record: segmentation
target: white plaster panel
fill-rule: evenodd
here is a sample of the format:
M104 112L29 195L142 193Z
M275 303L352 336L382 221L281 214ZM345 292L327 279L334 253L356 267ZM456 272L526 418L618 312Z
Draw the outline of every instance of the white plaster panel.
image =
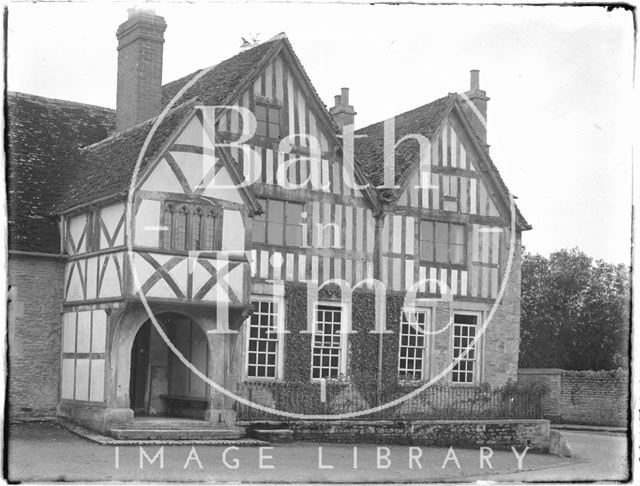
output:
M90 353L91 325L91 311L84 311L82 312L78 312L77 335L77 344L76 353Z
M63 352L68 353L75 353L76 331L76 313L72 312L63 314Z
M101 209L100 216L111 238L113 238L124 213L124 204L109 205ZM119 246L124 244L124 224L122 224L117 233L113 246ZM104 234L104 231L101 231L100 244L100 248L107 248L110 246Z
M90 377L91 381L90 394L89 401L104 401L104 380L105 360L101 359L93 359L91 363L91 375Z
M140 203L138 210L135 217L135 226L134 239L136 245L152 247L158 247L159 243L160 227L159 229L161 205L160 201L156 201L143 199Z
M91 353L101 353L105 352L106 336L106 326L107 318L105 310L93 311L93 323L92 332Z
M75 397L76 400L88 400L89 384L89 359L76 359L76 364Z
M223 219L222 242L222 251L244 251L245 245L245 229L241 213L236 210L224 210Z
M98 269L99 257L92 257L87 260L86 291L86 299L95 299L97 295Z
M156 166L141 187L142 190L175 193L185 193L177 178L167 161L163 158Z
M61 396L64 399L74 399L74 359L62 359Z

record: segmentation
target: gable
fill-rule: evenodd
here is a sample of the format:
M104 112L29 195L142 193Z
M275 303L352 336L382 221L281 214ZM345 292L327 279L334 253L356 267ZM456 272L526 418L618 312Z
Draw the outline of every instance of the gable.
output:
M253 206L250 202L251 197L244 189L239 187L239 177L222 147L215 147L210 134L205 132L200 114L195 111L186 121L157 162L147 171L138 184L138 191L170 193L193 197L213 198L222 201L239 204L249 203L249 208Z
M374 198L353 189L345 180L342 161L334 155L339 143L335 133L337 128L321 103L295 56L283 39L283 47L255 75L244 91L240 93L230 105L249 110L254 113L259 105L276 110L279 116L281 137L289 136L292 146L289 153L279 151L272 143L253 140L253 153L235 148L229 150L246 177L260 184L282 186L283 180L279 178L279 168L286 164L286 182L302 189L314 189L338 195ZM238 110L232 109L222 113L216 128L230 140L251 135ZM249 168L253 165L259 168L259 176L249 173ZM365 179L356 171L356 179L361 185ZM349 168L348 174L353 173L355 169ZM308 160L310 154L313 161Z
M500 203L496 198L490 182L485 174L478 169L478 155L467 134L451 113L443 122L432 144L430 167L415 167L398 200L396 205L450 212L495 217L506 216L498 210Z

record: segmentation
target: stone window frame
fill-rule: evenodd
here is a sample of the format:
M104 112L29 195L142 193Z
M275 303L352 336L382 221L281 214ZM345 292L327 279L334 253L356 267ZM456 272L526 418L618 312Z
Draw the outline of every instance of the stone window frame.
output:
M404 307L401 312L398 342L398 363L397 367L398 375L398 382L401 384L421 383L430 378L430 364L431 356L430 354L432 341L431 336L431 331L434 327L435 312L435 308L431 306L414 307ZM414 346L410 348L416 350L421 349L423 353L421 358L422 364L418 371L414 366L413 373L420 371L420 378L408 379L402 377L403 366L401 366L403 358L402 354L403 348L402 340L405 335L403 331L403 325L411 326L411 322L405 322L404 317L406 313L426 314L423 333L425 334L421 336L417 332L408 336L408 340L415 335L416 339L422 337L423 341L422 346ZM404 359L408 359L405 355ZM405 371L409 370L405 368Z
M314 310L313 325L311 343L311 363L310 378L313 383L323 379L336 381L347 378L348 342L348 337L350 330L350 325L348 317L350 314L350 309L348 304L344 302L327 300L319 300L314 303ZM318 312L320 307L334 308L333 313L339 308L340 314L340 324L338 333L332 331L332 335L338 337L338 345L333 344L329 346L325 346L325 342L319 341L320 346L316 346L316 338L323 334L318 332ZM336 368L337 372L336 376L322 376L322 371L324 367L322 363L318 366L314 365L314 359L316 356L316 349L323 350L337 350L338 364L335 366L328 365L329 372L331 372L332 368ZM319 376L314 376L314 371L319 368ZM323 321L324 324L328 324L328 321ZM322 352L318 356L323 357Z
M267 303L278 306L278 310L275 314L276 324L276 346L275 355L276 357L275 376L271 377L267 376L253 376L249 374L249 364L251 333L253 315L256 315L254 309L254 313L247 323L245 330L245 335L243 375L244 381L282 381L284 378L284 336L287 332L285 329L285 301L283 297L262 295L251 295L251 304L260 303ZM256 338L259 342L260 337Z
M484 347L482 338L479 337L473 349L473 360L468 357L460 361L459 365L454 365L449 374L449 380L451 384L461 386L473 385L479 383L483 372L483 362L481 353ZM474 327L474 337L477 337L479 331L482 327L484 313L479 311L460 309L454 309L452 312L452 317L450 337L450 354L452 362L456 357L456 350L460 353L469 345L462 347L456 344L456 337L461 338L467 338L470 336L456 336L456 326L465 327ZM463 363L473 363L470 381L459 381L459 374L456 379L456 373L461 373L469 374L469 370L457 370L458 366ZM476 319L476 324L456 323L456 315L474 316Z

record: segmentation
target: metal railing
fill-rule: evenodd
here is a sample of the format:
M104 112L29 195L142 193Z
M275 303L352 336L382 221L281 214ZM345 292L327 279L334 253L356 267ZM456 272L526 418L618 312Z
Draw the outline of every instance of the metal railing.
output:
M467 386L434 385L412 397L379 411L358 416L357 420L452 420L475 419L521 419L542 418L541 393L510 386L492 388L487 385ZM358 385L351 383L327 383L324 388L318 383L295 383L244 382L238 384L237 394L255 403L281 411L309 415L334 415L367 410L379 404L385 404L404 397L418 386L399 386L379 392L374 385ZM236 406L237 416L239 420L292 420L237 402Z

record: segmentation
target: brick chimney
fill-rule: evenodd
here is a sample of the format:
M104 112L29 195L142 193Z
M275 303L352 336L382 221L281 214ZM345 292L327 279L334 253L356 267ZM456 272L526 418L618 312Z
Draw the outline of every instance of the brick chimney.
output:
M117 94L116 113L116 130L120 131L153 117L160 112L161 102L162 70L164 33L166 29L166 24L164 18L155 14L153 10L138 8L130 8L128 12L128 19L119 26L116 34L118 42Z
M480 89L479 82L479 70L470 70L470 89L465 94L468 99L473 103L473 107L464 99L461 100L463 109L473 128L480 137L483 142L487 145L487 130L486 126L487 120L487 103L490 98L488 98L485 91ZM474 106L478 111L473 109ZM482 119L477 115L481 115Z
M349 105L349 88L341 88L341 94L335 96L335 105L329 110L334 120L340 128L349 125L353 125L356 113L353 106Z

